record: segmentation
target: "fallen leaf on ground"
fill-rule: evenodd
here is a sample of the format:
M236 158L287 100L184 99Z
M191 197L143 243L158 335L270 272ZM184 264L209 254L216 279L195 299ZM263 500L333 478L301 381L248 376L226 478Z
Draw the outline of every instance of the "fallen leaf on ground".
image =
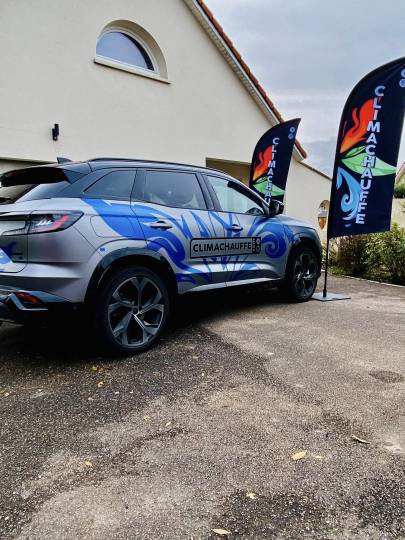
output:
M216 528L218 529L211 529L213 530L211 531L220 536L228 536L232 533L230 531L220 528Z
M97 387L100 388L105 384L103 383L105 382L101 381L99 383L98 381Z
M255 500L257 497L255 493L251 492L247 492L246 495L246 497L251 498L249 499Z
M84 462L87 467L91 467L92 469L93 465L92 462L88 460L87 460Z
M292 460L297 461L305 458L307 454L307 452L305 451L300 451L295 453L291 456L292 458Z
M360 438L354 435L352 435L351 438L357 442L364 444L370 444L370 442Z
M172 425L172 422L170 421L166 423L165 426L166 427L168 427Z
M5 395L3 396L7 397L11 394L8 392L7 392L3 394Z
M91 370L92 368L92 371L97 371L98 367L97 369L97 366L92 366Z

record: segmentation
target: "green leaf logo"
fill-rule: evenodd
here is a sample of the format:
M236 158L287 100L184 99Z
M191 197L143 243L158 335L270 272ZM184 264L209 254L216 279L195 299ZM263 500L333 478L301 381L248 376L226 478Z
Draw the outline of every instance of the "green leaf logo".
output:
M352 150L346 154L346 155L342 160L343 164L351 170L359 174L361 174L365 171L364 158L368 155L363 151L365 147L364 146ZM372 176L383 176L393 174L396 172L396 168L393 166L383 161L376 157L375 166L371 168Z
M358 154L363 152L365 148L365 146L360 146L352 149L345 155L345 158L349 158L354 156Z
M267 178L265 177L258 180L258 181L254 183L254 187L259 191L264 194L266 190L267 182ZM272 196L279 196L284 195L285 191L280 188L274 184L272 186L272 193L271 191Z

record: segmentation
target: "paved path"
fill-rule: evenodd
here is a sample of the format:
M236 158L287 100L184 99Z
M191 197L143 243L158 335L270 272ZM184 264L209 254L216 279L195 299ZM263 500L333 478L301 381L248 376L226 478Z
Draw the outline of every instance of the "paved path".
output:
M219 294L192 297L184 303L171 332L155 350L134 359L115 360L96 356L90 347L79 346L81 336L77 330L29 333L17 327L3 326L0 333L0 539L158 539L215 538L214 527L231 531L230 538L321 539L382 539L405 538L404 504L405 498L405 289L334 278L330 289L352 293L352 300L325 304L313 301L300 305L282 304L272 291L235 289ZM305 458L294 461L292 455L306 451Z

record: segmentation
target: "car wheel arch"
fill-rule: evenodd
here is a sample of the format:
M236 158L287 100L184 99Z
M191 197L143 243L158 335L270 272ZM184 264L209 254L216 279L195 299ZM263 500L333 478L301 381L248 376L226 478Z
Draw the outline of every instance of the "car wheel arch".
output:
M162 255L145 250L140 250L122 249L105 256L99 263L93 273L88 286L85 299L85 303L90 303L95 296L96 292L107 278L113 273L123 268L130 266L143 266L157 273L167 285L171 296L177 295L177 285L175 273L167 260Z
M318 261L319 269L319 273L321 272L322 258L322 254L317 243L312 237L303 235L298 235L294 241L290 250L288 258L288 262L289 262L295 251L298 247L305 246L311 248L315 253L317 257Z

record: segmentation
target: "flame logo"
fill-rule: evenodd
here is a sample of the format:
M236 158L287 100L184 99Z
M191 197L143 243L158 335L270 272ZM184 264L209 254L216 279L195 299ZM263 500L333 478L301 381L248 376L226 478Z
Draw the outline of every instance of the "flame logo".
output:
M359 113L357 108L353 109L352 114L352 118L354 125L348 130L343 139L341 144L340 153L343 153L347 151L358 143L364 140L366 134L369 121L373 120L374 111L373 104L373 99L368 99L361 107Z
M256 162L253 175L253 181L258 179L267 174L269 163L272 159L273 149L273 145L267 147L264 151L260 152L258 158L259 162Z

